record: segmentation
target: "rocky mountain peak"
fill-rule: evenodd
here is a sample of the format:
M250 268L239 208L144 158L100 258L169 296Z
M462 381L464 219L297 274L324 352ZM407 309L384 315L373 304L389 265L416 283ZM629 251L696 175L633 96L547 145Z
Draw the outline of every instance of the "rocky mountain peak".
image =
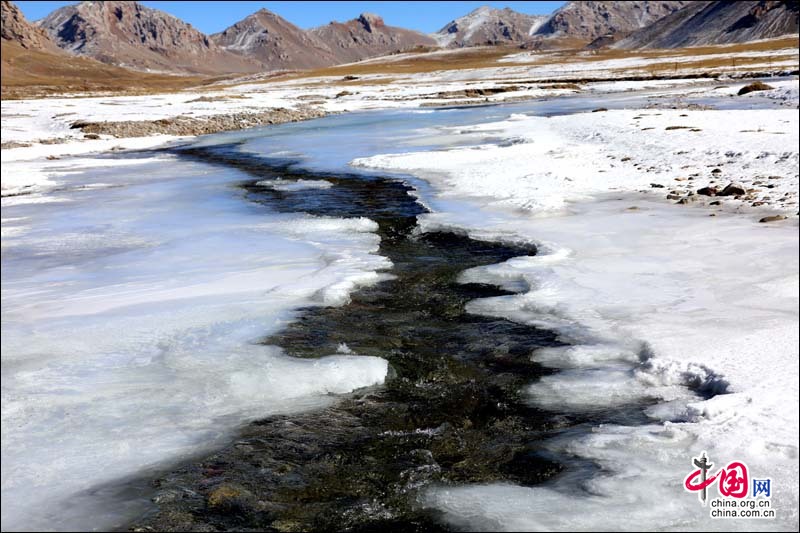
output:
M635 31L679 10L691 2L683 1L608 1L572 1L558 10L534 33L539 36L572 38L590 41L602 37L617 34L625 34Z
M374 28L385 26L383 19L379 16L374 14L368 13L362 13L357 20L364 28L368 32L372 32Z
M13 42L27 49L43 49L56 50L57 48L45 31L31 23L27 20L17 6L12 2L8 0L3 0L0 3L0 8L2 40L6 42Z
M800 28L800 8L797 1L759 0L733 2L723 1L691 2L680 10L630 35L614 46L621 48L670 48L727 43L738 43L761 39L774 38L789 34L796 34Z
M267 9L261 9L222 31L211 36L211 40L223 49L245 57L257 60L268 70L276 70L323 67L335 64L335 59L327 46L317 38Z
M171 15L132 1L87 1L57 9L38 23L61 48L111 64L142 70L197 72L218 72L222 71L243 72L258 70L258 65L253 61L240 58L221 50L205 35L189 24Z
M509 8L497 9L487 6L482 6L475 9L466 15L452 21L433 35L441 46L456 47L495 44L510 44L524 42L533 31L546 20L546 16L531 15L519 13Z

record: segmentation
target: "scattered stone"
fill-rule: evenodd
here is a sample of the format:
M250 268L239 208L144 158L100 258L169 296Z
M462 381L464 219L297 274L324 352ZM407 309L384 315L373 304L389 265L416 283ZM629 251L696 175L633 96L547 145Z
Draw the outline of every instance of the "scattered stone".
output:
M680 182L685 181L688 179L684 177L678 177L673 179L675 180L673 181L678 181Z
M623 162L630 161L631 159L631 158L626 156L626 157L621 158L620 161Z
M667 199L672 200L676 200L681 198L681 196L677 194L668 194L666 197Z
M305 95L300 95L296 97L297 100L306 101L324 100L329 98L330 97L320 94L303 94Z
M50 155L45 158L48 160L58 160L61 158L59 157L54 155Z
M650 183L650 187L653 188L664 188L665 186L661 184L657 183Z
M563 89L576 90L580 91L581 87L574 83L555 83L551 84L539 85L539 89Z
M723 203L719 200L717 200L710 202L709 205L716 206L718 206L722 204Z
M245 95L231 94L226 95L206 96L202 96L188 101L185 103L193 103L212 102L227 101L233 99L249 99L250 97Z
M707 196L716 196L718 193L718 189L715 187L711 186L707 186L697 190L697 194Z
M604 107L600 107L592 110L592 113L599 112L603 112L608 111L608 109Z
M723 196L740 196L746 194L746 191L743 186L737 183L730 183L717 194Z
M0 145L0 149L8 149L24 147L29 147L33 145L31 143L11 141L7 141L9 142L4 142Z
M93 133L86 133L88 134L84 134L84 139L92 140L96 140L100 139L100 138L99 134Z
M712 217L718 216L716 214L716 213L712 213L707 216Z
M741 96L742 95L747 94L751 92L760 91L771 90L775 88L760 81L756 81L743 87L738 91L737 95Z
M689 129L693 128L690 126L668 126L664 129L668 131L670 130Z
M357 76L351 75L347 75L342 78L345 81L350 81L357 80L360 78Z
M718 168L714 168L711 172L713 174L721 174L722 172L722 170Z
M335 95L335 98L339 98L353 94L349 91L348 91L345 90L340 92Z
M770 216L764 217L759 220L760 223L766 223L778 221L785 220L787 217L783 215L774 215Z

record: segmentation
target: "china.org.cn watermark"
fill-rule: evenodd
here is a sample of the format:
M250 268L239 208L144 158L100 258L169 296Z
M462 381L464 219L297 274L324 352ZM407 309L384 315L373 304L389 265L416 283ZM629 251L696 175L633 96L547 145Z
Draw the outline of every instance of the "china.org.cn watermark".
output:
M733 461L716 470L705 450L699 457L692 458L693 469L684 480L684 487L686 491L697 494L701 505L709 507L710 518L774 519L777 515L772 507L772 478L752 478L746 465L740 461ZM719 496L711 498L709 493L715 489Z

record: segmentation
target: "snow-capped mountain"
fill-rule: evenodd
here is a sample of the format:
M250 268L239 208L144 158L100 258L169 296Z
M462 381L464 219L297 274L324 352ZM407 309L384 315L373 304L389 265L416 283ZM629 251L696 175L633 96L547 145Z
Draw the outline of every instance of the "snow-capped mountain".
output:
M516 12L509 8L497 9L486 6L482 6L466 15L452 21L433 35L441 46L454 47L460 47L481 45L510 44L523 42L548 20L548 16L530 15Z

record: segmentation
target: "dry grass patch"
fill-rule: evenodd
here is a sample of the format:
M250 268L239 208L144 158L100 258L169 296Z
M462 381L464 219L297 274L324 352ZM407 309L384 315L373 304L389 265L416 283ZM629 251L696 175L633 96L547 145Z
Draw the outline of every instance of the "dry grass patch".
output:
M91 59L64 54L25 49L15 43L3 41L2 46L2 99L14 99L43 97L58 94L81 93L109 93L130 95L172 92L213 82L224 78L212 78L196 76L181 76L143 73L104 64Z
M360 76L380 74L413 74L452 70L487 68L500 65L497 60L512 53L520 51L517 47L498 46L460 49L445 53L437 52L416 54L401 58L387 56L384 61L371 60L362 62L318 69L291 75L284 79L297 79L328 76ZM367 80L358 79L347 83L379 83L383 80Z

